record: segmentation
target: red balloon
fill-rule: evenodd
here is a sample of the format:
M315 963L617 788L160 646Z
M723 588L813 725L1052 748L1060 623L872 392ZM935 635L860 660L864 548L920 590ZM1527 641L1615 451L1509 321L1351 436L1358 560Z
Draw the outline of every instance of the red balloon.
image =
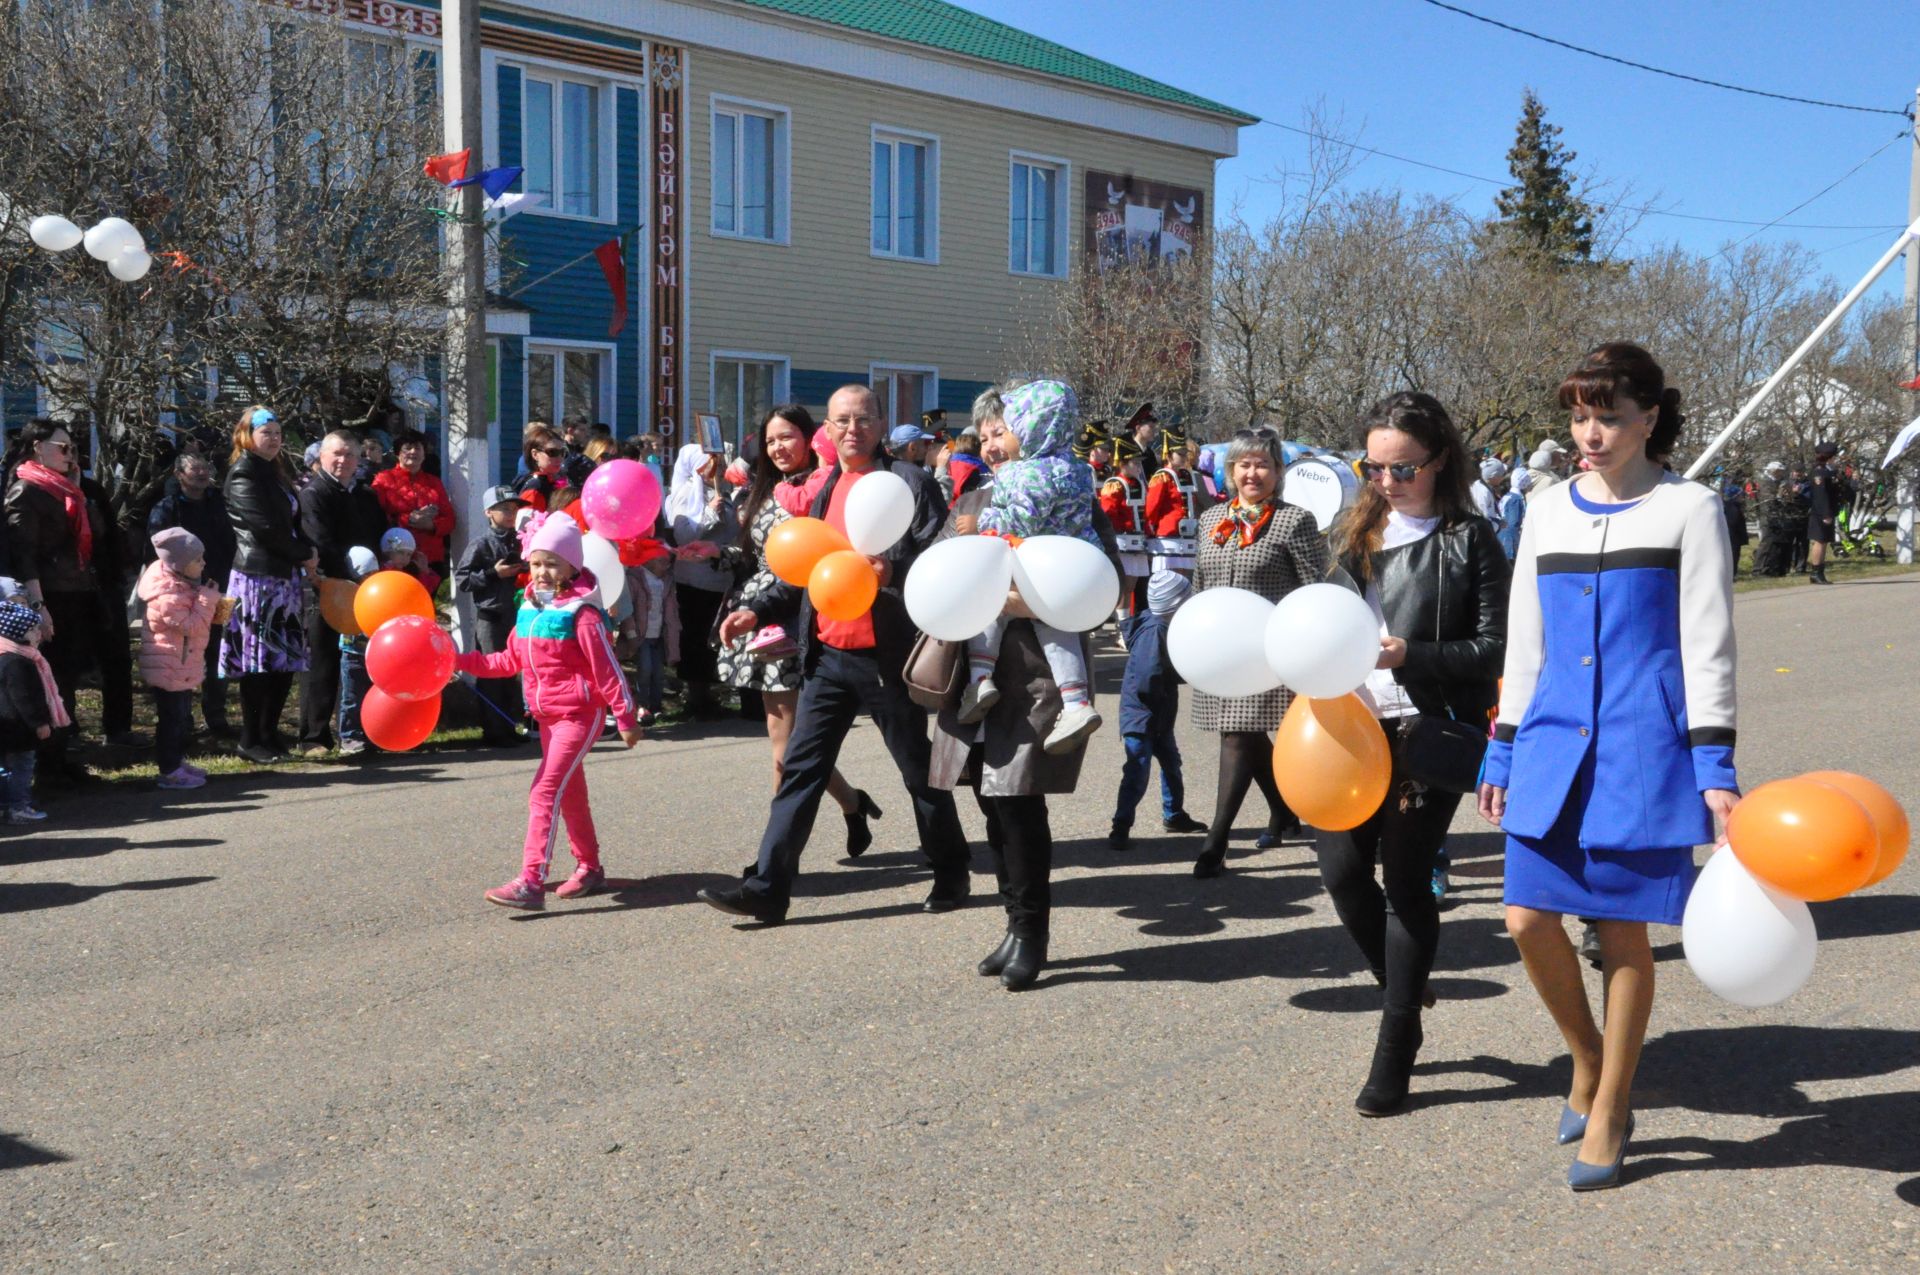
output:
M370 688L361 702L360 712L362 729L370 742L383 750L397 752L410 750L426 740L436 727L441 707L441 697L437 694L425 699L398 700L376 686Z
M414 701L436 696L452 676L456 653L450 636L432 621L413 615L402 615L387 621L369 638L365 661L368 674L375 686L396 700Z

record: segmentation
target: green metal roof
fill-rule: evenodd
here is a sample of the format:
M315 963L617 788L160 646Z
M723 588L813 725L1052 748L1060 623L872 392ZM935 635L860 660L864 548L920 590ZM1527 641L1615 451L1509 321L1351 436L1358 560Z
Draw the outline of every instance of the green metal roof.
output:
M1046 75L1067 79L1253 123L1257 117L1137 74L941 0L737 0L743 4Z

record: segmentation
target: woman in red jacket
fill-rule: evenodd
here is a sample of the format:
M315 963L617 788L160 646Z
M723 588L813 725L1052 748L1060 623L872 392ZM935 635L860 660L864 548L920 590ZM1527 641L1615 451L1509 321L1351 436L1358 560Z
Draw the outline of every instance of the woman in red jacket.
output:
M392 526L405 529L413 535L417 548L440 576L447 576L448 542L455 524L454 507L440 479L422 471L426 455L426 438L419 431L407 430L396 437L397 465L375 475L370 484Z

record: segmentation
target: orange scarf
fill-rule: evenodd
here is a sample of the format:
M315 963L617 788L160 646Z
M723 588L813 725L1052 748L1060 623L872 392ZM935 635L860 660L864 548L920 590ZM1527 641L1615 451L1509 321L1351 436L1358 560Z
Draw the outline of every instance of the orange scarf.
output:
M1214 545L1223 544L1238 530L1240 547L1249 546L1274 515L1275 501L1269 500L1254 509L1248 509L1237 497L1228 507L1226 516L1216 525L1212 538Z

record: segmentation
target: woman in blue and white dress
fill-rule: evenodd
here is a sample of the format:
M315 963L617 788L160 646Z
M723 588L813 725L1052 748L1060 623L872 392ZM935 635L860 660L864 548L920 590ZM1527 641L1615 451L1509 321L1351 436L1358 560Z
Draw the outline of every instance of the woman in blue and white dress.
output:
M1623 341L1596 348L1563 382L1558 394L1589 472L1547 491L1529 505L1514 570L1502 699L1478 794L1481 814L1506 831L1506 918L1533 983L1567 1041L1574 1077L1558 1130L1561 1144L1581 1143L1568 1180L1576 1191L1616 1185L1632 1126L1631 1085L1650 1016L1654 971L1646 924L1679 924L1694 874L1693 847L1709 841L1739 799L1734 768L1735 658L1727 532L1715 492L1662 469L1681 429L1680 396L1647 351ZM1596 919L1606 988L1604 1035L1593 1016L1564 915Z

